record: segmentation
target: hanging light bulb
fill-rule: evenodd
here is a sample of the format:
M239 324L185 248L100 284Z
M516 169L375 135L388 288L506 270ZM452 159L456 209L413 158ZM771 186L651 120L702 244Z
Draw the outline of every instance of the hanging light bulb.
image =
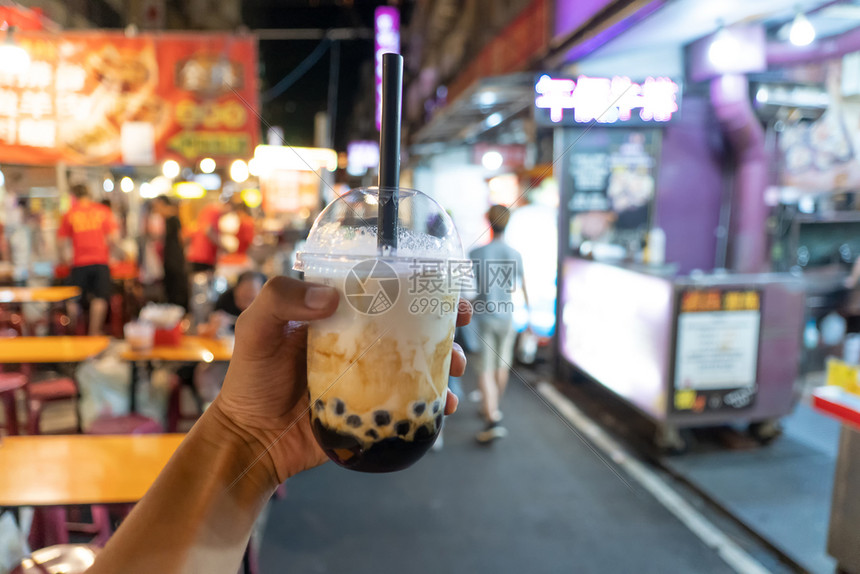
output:
M796 46L806 46L812 43L815 39L816 35L815 28L806 16L802 12L798 12L793 22L789 31L789 39L792 44Z
M14 35L15 28L10 26L6 32L6 38L0 45L0 71L12 75L16 75L24 73L28 68L30 64L30 57L27 51L15 42Z
M715 68L719 71L723 71L732 69L738 59L743 57L743 46L734 33L728 28L721 26L713 38L708 49L708 59Z

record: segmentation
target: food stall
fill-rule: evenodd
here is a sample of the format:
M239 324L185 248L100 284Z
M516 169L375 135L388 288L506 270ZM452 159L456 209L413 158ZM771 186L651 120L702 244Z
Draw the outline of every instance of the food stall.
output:
M763 443L779 435L778 419L792 411L798 397L794 390L804 318L804 284L791 274L713 271L726 266L728 225L724 218L724 157L710 136L713 118L711 94L695 84L681 89L680 82L663 75L632 79L607 74L605 78L581 75L576 77L540 76L535 87L536 117L546 126L555 126L556 174L560 186L559 233L558 367L561 380L571 380L580 373L611 391L656 424L656 444L671 450L684 450L686 428L742 423ZM742 258L734 261L743 270Z
M804 289L801 281L787 274L704 274L689 276L674 276L671 267L605 263L569 256L564 259L560 280L559 345L562 378L570 380L575 369L619 396L656 424L658 446L681 451L686 446L679 429L736 423L748 423L753 436L765 442L778 434L777 420L790 412L798 399L794 389L802 331Z

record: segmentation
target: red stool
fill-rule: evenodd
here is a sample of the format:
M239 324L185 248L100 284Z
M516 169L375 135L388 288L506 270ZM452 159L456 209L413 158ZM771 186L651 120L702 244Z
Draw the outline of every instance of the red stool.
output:
M199 408L195 413L184 413L181 408L182 402L182 395L183 385L182 381L178 375L173 374L170 379L170 393L168 398L167 413L167 431L172 433L179 432L179 425L183 422L190 422L193 424L200 416ZM194 396L195 402L199 399Z
M135 413L119 416L106 416L96 419L88 429L86 434L99 435L122 434L156 434L164 432L163 426L153 419Z
M40 422L42 413L46 404L64 400L77 400L78 394L78 387L74 380L68 377L58 378L35 382L31 382L25 387L28 409L28 433L34 435L40 434ZM80 418L76 411L76 425L75 432L80 432Z
M8 435L18 435L17 402L16 391L25 388L27 384L27 377L20 373L8 373L0 372L0 400L3 404L5 417L4 422L4 427Z
M122 294L115 294L110 297L109 303L110 317L110 328L112 336L119 339L123 337L123 327L125 323L124 300Z

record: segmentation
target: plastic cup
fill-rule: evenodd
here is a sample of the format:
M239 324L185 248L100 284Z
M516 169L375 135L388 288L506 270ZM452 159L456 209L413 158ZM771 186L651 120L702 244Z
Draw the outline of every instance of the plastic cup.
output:
M461 242L449 216L435 201L419 191L399 189L398 251L384 257L377 252L377 227L378 190L374 187L351 190L327 206L312 227L304 250L297 255L296 269L304 272L306 280L331 286L340 292L339 308L332 317L310 323L308 337L308 382L311 405L310 414L314 435L329 458L347 469L369 472L387 472L407 468L423 456L434 443L442 427L453 338L461 283L468 280L471 266L464 260Z
M133 321L124 325L124 336L128 343L132 351L148 351L154 347L155 328L152 324L145 322Z

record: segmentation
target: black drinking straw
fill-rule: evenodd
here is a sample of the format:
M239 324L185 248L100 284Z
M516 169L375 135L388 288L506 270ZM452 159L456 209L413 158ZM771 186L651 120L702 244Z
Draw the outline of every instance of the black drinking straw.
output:
M398 193L400 172L401 104L402 92L403 58L399 54L387 53L382 56L382 106L380 138L379 191L378 214L378 246L381 252L386 248L393 250L397 248Z

